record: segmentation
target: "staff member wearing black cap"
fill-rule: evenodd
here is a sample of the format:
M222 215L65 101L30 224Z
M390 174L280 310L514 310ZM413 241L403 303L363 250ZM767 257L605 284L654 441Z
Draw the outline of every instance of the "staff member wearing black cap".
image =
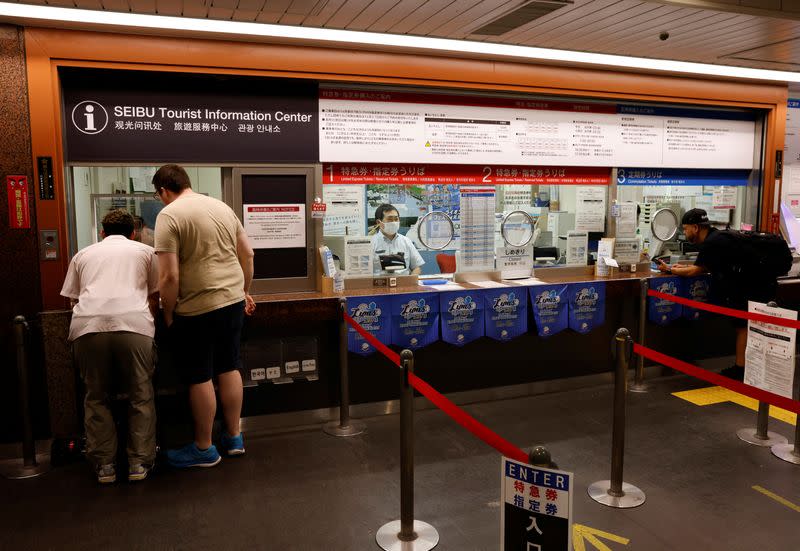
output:
M670 272L678 276L691 277L710 273L712 278L711 293L711 300L716 304L727 307L747 311L749 300L765 303L775 299L777 288L777 280L763 277L755 270L747 270L747 258L741 258L749 253L734 233L719 231L711 226L706 211L702 209L691 209L685 213L682 219L682 228L687 240L693 244L699 245L699 253L694 264L677 263L669 266L659 260L659 269L663 272ZM733 318L736 329L736 362L734 366L724 369L722 374L742 381L744 372L745 351L747 340L747 320Z

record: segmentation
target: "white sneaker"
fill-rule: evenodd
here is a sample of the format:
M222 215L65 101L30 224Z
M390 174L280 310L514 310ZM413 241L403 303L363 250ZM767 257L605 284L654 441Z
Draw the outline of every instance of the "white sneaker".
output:
M131 463L129 466L128 481L131 482L141 481L145 479L152 468L152 466L143 464Z
M101 465L96 467L96 471L97 479L99 483L104 484L114 483L116 480L115 464L108 464L106 465Z

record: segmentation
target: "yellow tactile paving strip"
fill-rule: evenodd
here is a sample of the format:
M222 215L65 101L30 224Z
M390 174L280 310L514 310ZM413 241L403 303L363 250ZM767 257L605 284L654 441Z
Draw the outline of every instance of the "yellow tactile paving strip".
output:
M758 401L754 399L732 391L723 387L715 386L699 389L677 392L672 394L677 397L699 406L704 406L726 402L732 402L750 409L756 411L758 410ZM795 425L797 421L797 414L774 406L770 406L770 416L791 425Z

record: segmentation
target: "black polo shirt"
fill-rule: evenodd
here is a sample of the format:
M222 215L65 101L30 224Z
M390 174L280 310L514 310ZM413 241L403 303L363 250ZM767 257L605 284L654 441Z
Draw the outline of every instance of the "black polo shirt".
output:
M721 231L711 227L705 240L699 246L699 251L695 264L704 268L711 274L711 298L713 302L734 308L747 310L747 301L767 302L774 300L777 288L775 278L767 279L755 268L758 255L746 238L737 232Z

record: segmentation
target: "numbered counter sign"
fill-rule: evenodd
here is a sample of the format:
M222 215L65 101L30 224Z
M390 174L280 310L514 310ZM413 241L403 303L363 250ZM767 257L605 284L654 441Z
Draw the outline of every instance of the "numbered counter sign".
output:
M574 477L572 473L523 464L504 457L502 461L501 496L501 551L572 551L572 517L573 513L572 488Z

